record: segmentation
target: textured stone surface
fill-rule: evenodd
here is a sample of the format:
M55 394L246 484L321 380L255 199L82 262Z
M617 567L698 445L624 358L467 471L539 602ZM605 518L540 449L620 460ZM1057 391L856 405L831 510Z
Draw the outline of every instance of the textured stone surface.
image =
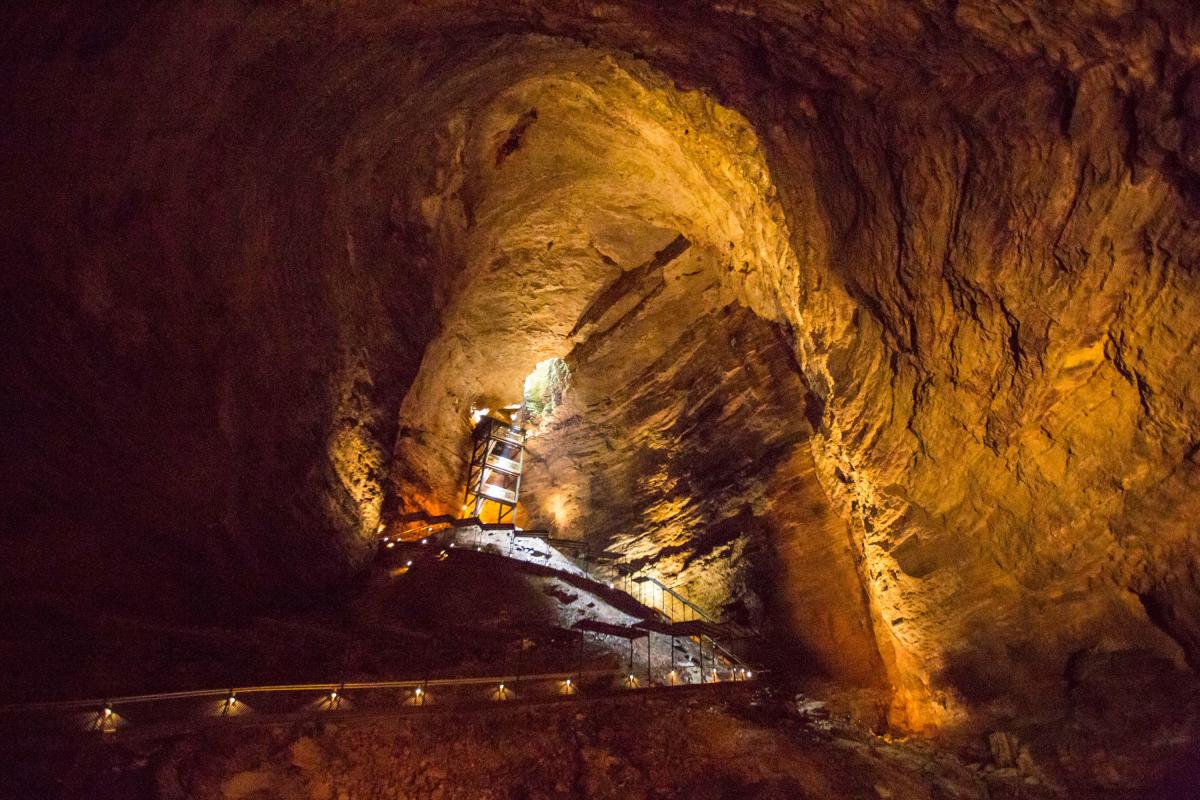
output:
M831 632L869 623L884 678L896 690L892 720L910 728L949 727L987 715L1065 714L1081 662L1092 677L1132 658L1182 679L1200 659L1199 535L1200 415L1197 392L1200 22L1191 3L571 3L436 2L254 8L231 5L128 10L9 8L5 27L2 232L5 346L5 585L72 590L113 603L193 611L217 584L230 602L289 591L301 598L360 564L388 491L397 510L453 506L469 405L506 399L537 360L586 349L610 321L634 322L621 305L575 330L592 299L682 234L692 245L663 275L695 258L708 297L681 306L657 336L580 381L579 411L648 370L675 341L733 303L780 327L801 373L790 392L769 369L725 390L730 401L772 383L770 398L797 398L783 430L728 432L744 448L791 442L789 454L711 500L714 520L746 500L775 530L760 537L786 552L782 593L804 614L830 592L845 598L824 624ZM780 510L782 488L801 484L809 515ZM557 432L565 458L596 432ZM661 421L647 407L628 418L650 433ZM803 574L829 575L829 589L808 590ZM699 502L683 488L663 501ZM591 474L566 487L579 498Z
M609 700L576 705L475 713L455 718L436 714L410 719L348 720L318 725L280 725L221 732L195 732L172 741L143 742L136 755L113 746L79 754L67 785L93 791L96 798L222 800L235 797L338 798L410 797L505 800L526 797L604 800L622 798L779 798L817 800L833 797L865 798L1049 800L1062 794L1013 770L987 772L916 742L891 742L831 721L827 715L799 716L745 711L744 704ZM321 761L297 767L290 763L300 745L320 751ZM42 759L35 756L21 767L34 774Z

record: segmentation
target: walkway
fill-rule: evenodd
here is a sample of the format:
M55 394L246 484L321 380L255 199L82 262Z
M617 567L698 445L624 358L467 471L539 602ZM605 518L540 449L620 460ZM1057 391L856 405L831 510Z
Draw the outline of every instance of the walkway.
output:
M333 714L349 716L466 711L504 705L533 705L557 702L575 702L641 693L726 692L753 682L759 676L714 640L724 629L704 619L674 620L660 607L645 605L623 588L628 582L597 579L594 565L567 556L559 549L575 545L502 527L461 524L424 531L428 536L401 541L382 539L379 556L385 565L412 564L414 558L435 557L497 558L524 572L552 576L587 592L638 621L631 624L616 624L599 619L580 619L564 633L612 637L629 642L629 661L624 669L585 670L581 655L577 670L567 672L405 680L236 687L56 702L0 706L0 728L53 738L66 734L167 735L213 724L258 724ZM648 652L652 636L671 637L671 669L655 675ZM699 668L675 667L676 642L681 637L698 644ZM635 642L646 639L646 660L634 659Z
M620 560L620 554L606 552L592 553L583 542L552 538L546 531L525 531L508 524L483 524L478 519L455 520L448 517L436 517L411 528L399 537L383 537L381 553L386 557L390 549L418 544L424 547L469 549L514 560L525 570L551 575L602 598L614 607L653 625L649 630L674 638L695 640L703 651L706 641L714 652L713 667L726 670L731 677L751 669L727 646L732 643L758 638L758 631L718 621L683 595L651 576L638 574ZM574 557L566 554L567 549L575 552Z

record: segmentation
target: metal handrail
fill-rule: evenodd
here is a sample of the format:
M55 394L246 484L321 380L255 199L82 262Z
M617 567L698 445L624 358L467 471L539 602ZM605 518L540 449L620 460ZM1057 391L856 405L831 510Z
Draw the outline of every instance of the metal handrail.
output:
M602 677L624 675L626 670L611 669L545 673L521 674L514 673L494 676L353 682L244 686L238 686L215 689L193 690L77 700L40 702L0 706L0 713L52 710L93 709L99 707L188 699L215 698L256 694L295 692L339 692L358 690L477 685L489 686L501 683L527 683L565 680L580 677Z
M710 615L704 610L672 588L667 586L657 579L647 575L632 578L634 582L643 583L647 582L652 583L657 586L665 592L671 595L683 605L689 608L705 620L714 624L719 624L719 621Z
M489 687L507 685L515 688L527 684L610 677L624 677L628 671L624 669L580 670L565 672L525 674L513 673L481 677L469 677L388 681L350 682L248 686L215 689L193 690L77 700L27 703L0 706L0 714L51 711L91 710L146 703L208 698L218 699L257 694L272 694L288 692L319 692L324 693L387 689L422 689L458 686L472 686ZM752 680L744 676L741 681Z
M658 579L648 575L631 578L636 583L652 583L668 594L705 621L718 626L721 622L674 589L665 585ZM589 564L601 564L600 559L593 559L590 551L585 558L559 551L560 555L585 573L586 578L601 584L606 582L591 578L588 569ZM745 668L747 663L711 636L707 636L714 651L719 653L728 663ZM673 618L665 611L646 604L644 600L626 592L631 599L654 612L662 614L668 621ZM553 538L540 531L531 531L529 537L545 542L551 548L556 544ZM456 520L450 527L455 528L468 526L474 520ZM606 568L621 570L621 565L616 562L604 564ZM521 538L525 532L517 530L513 526L512 533L517 538Z
M706 621L718 626L720 622L694 603L673 589L652 576L645 575L632 578L635 583L652 583L676 599L682 604L696 613ZM719 652L726 660L732 664L744 667L746 663L710 635L708 638L715 652ZM657 610L670 620L670 616L666 611L655 609L651 606L646 607Z

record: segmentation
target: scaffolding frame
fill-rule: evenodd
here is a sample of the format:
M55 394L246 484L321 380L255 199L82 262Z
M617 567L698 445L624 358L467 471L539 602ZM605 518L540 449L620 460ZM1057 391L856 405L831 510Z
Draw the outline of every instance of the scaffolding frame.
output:
M515 512L518 503L525 448L525 431L522 425L510 425L486 415L477 424L472 434L471 455L463 506L471 515L482 520L490 507L494 506L497 522L515 523ZM514 480L511 488L493 480L498 474ZM516 449L513 458L498 452L501 447Z

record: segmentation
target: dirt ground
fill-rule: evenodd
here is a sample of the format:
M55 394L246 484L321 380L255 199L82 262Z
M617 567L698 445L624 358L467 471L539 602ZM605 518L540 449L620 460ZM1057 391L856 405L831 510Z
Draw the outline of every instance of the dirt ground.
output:
M788 798L794 800L845 798L922 800L940 798L1037 799L1061 797L1060 792L1026 774L967 762L920 742L893 742L810 713L780 713L778 700L762 693L755 698L716 704L705 698L678 700L632 698L580 704L427 717L317 722L204 732L153 741L114 743L13 760L6 796L147 800L283 800L382 800L386 798L428 798L435 800L515 800L541 798L637 799L642 798Z

